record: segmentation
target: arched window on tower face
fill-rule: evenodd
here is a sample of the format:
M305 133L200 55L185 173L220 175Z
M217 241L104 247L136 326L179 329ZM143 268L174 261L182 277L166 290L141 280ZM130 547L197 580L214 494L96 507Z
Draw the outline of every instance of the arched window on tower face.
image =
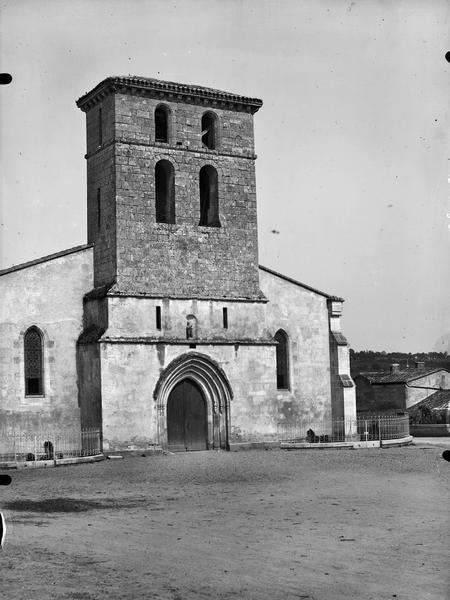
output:
M155 124L155 141L160 142L169 143L169 119L170 115L169 110L165 105L159 105L156 109L154 114Z
M217 125L218 123L217 115L211 112L207 112L203 114L201 121L201 129L202 143L203 147L210 149L216 149L218 145Z
M155 199L156 221L160 223L175 223L175 174L173 165L168 160L160 160L155 166Z
M33 326L26 331L24 338L24 356L25 378L25 396L40 396L44 395L43 376L43 337L41 332L37 327Z
M218 195L218 175L216 169L210 165L207 165L201 168L199 180L200 190L200 218L199 225L215 227L220 227Z
M274 337L274 338L277 343L276 350L276 362L277 384L277 389L282 389L289 390L289 359L288 336L283 330L278 330Z

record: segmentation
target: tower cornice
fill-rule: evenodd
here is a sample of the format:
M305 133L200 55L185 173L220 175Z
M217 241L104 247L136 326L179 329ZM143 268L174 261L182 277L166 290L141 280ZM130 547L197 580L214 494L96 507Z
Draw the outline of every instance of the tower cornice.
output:
M263 103L260 99L243 96L223 91L196 85L185 84L135 76L113 76L105 79L90 91L86 93L77 100L76 104L85 113L108 95L114 93L124 93L148 96L163 100L182 102L232 110L248 112L253 114L257 112Z

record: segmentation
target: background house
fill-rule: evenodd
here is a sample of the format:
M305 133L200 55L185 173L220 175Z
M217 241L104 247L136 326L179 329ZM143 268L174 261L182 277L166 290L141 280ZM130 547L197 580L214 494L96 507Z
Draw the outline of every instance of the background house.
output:
M399 412L404 412L440 390L450 389L450 373L447 369L432 367L426 368L423 362L416 361L414 368L403 369L397 364L391 365L390 371L378 372L362 372L354 378L356 386L356 402L358 415L373 414L395 414Z

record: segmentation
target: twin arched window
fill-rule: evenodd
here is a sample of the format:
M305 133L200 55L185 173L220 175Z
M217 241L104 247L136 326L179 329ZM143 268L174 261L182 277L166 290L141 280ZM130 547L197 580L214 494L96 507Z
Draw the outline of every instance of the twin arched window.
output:
M44 395L43 375L43 336L41 331L37 327L32 326L25 332L24 339L24 359L25 381L25 396L40 396Z
M281 329L276 332L274 338L277 343L276 350L276 363L277 385L277 389L282 389L287 390L290 388L289 383L289 358L288 335Z
M156 222L161 223L175 223L175 172L172 163L166 160L159 160L155 166L155 204ZM210 165L205 165L200 169L199 178L200 204L200 216L199 225L203 226L220 227L218 193L218 174L216 169Z
M218 145L218 117L214 112L208 111L202 115L201 122L201 139L203 147L209 149L217 149ZM155 142L169 143L170 139L170 123L171 115L170 110L165 104L161 104L156 107L154 114Z
M175 173L173 165L167 160L159 160L155 166L155 204L156 222L175 224ZM200 206L200 213L199 226L220 227L218 195L218 175L216 169L210 165L206 165L200 169L199 178ZM202 145L209 149L216 149L218 142L218 119L215 113L209 111L204 113L201 119L201 133ZM168 143L170 138L170 110L165 104L159 104L154 111L155 141L159 142Z

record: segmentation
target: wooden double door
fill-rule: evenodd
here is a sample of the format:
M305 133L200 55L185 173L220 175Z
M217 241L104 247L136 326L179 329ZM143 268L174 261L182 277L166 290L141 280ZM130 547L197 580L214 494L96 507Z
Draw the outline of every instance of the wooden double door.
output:
M167 408L167 419L168 447L170 451L186 451L203 450L207 449L207 408L205 400L201 391L197 385L190 379L185 379L176 385L171 392L168 399Z

